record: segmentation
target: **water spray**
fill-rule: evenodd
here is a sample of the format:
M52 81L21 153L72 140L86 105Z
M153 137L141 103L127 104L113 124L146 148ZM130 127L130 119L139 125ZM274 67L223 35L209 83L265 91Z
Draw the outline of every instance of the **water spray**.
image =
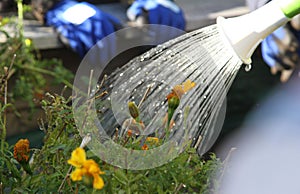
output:
M252 54L262 39L287 22L294 16L300 13L300 0L274 0L255 11L242 16L226 19L219 17L216 24L184 34L158 45L141 55L133 59L109 75L101 85L87 85L82 77L100 80L104 69L108 63L102 61L108 62L113 59L108 57L95 62L94 58L108 51L97 47L89 52L79 67L74 83L76 88L81 88L91 94L96 93L95 104L88 96L87 105L88 109L82 109L77 103L83 101L84 96L79 96L78 92L74 91L74 96L78 96L73 105L76 124L80 129L81 134L90 133L92 138L89 148L102 159L108 163L122 168L138 170L153 168L165 164L178 156L188 144L197 149L199 155L206 153L218 138L224 122L226 110L226 95L242 64L250 64ZM138 129L138 135L144 139L150 136L163 137L167 130L169 139L162 145L146 151L126 149L112 140L112 136L120 138L128 129L131 124L123 125L130 117L128 106L128 102L134 102L139 105L139 119L143 125L142 130ZM167 123L175 123L171 127L166 125L164 119L168 111L168 101L167 97L174 88L183 87L189 80L195 84L179 98L180 102L172 112L172 116ZM152 38L159 38L164 35L174 34L176 29L164 26L147 25L148 30ZM110 48L111 44L108 38L101 41L101 48ZM112 40L126 36L122 30L115 33ZM122 42L121 46L139 46L127 41ZM117 55L124 51L123 47L118 51ZM88 83L97 83L97 81L91 81ZM89 88L95 89L91 93ZM92 77L90 72L94 72Z

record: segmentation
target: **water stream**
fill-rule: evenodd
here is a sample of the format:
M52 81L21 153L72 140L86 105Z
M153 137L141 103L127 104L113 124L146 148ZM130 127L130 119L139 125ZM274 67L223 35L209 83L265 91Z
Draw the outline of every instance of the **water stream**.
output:
M150 91L140 107L140 117L146 127L140 135L164 134L164 120L168 107L166 96L170 93L173 87L184 82L188 79L196 83L195 87L182 96L179 107L177 108L173 117L175 125L171 130L170 138L176 141L179 145L188 139L193 141L192 145L195 146L200 154L205 153L212 146L219 134L224 120L226 108L226 94L242 64L241 60L225 45L216 25L212 25L186 34L171 40L148 51L140 56L135 58L125 65L115 71L109 76L100 92L106 91L110 94L99 99L97 107L99 111L99 117L101 125L110 136L114 133L116 128L120 128L119 132L123 134L126 129L121 129L122 123L130 117L127 105L129 101L134 101L137 105L141 101L147 89Z

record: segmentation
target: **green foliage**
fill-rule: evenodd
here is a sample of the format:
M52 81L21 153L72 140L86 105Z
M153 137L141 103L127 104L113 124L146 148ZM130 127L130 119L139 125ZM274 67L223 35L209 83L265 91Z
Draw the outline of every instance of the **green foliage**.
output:
M4 153L0 157L1 158L0 169L2 176L3 191L12 191L16 193L57 193L66 176L66 180L60 190L63 193L86 193L88 189L82 181L72 182L67 175L70 165L67 164L67 160L70 159L71 153L80 144L81 140L75 125L70 104L71 98L67 99L61 96L47 94L47 98L41 102L46 115L46 121L41 123L40 127L45 133L44 144L41 149L32 149L33 153L31 167L34 175L29 175L24 172L13 157L12 148L5 143ZM218 188L219 180L214 176L222 170L222 162L213 153L208 160L201 159L193 148L189 148L172 161L160 167L153 169L137 171L120 169L104 162L100 160L90 151L87 151L87 157L94 159L105 174L100 176L104 179L105 185L103 189L96 192L103 193L214 193ZM126 147L136 147L136 145L128 143Z
M204 160L199 157L195 150L191 148L180 155L175 160L160 167L153 169L138 171L125 170L116 168L105 164L100 165L101 167L106 173L103 177L105 180L106 185L102 191L104 193L175 193L214 193L218 188L217 180L215 175L221 170L222 162L212 154L210 160Z
M5 74L5 68L12 67L10 74L10 84L8 97L11 102L18 100L26 101L32 109L35 105L33 99L38 95L42 95L55 84L63 84L72 87L70 83L73 77L72 73L63 66L62 62L56 59L46 60L47 59L42 59L38 51L34 47L31 40L24 37L23 35L22 22L14 17L9 18L4 18L0 19L0 35L4 41L4 42L0 44L0 77ZM48 81L53 80L55 81Z
M48 193L57 191L69 168L66 162L68 160L73 149L77 147L81 139L74 124L71 107L69 106L70 100L60 96L47 94L47 99L41 101L46 114L47 125L46 126L42 120L40 128L45 132L44 144L41 149L37 149L31 148L32 152L32 161L30 165L33 172L33 175L26 174L20 167L20 166L13 156L12 149L5 141L3 153L0 156L0 169L1 175L2 191L17 193Z
M77 147L81 139L74 124L71 107L68 105L71 99L66 99L62 96L54 95L47 94L47 99L42 101L43 109L45 110L46 116L47 126L41 124L40 128L45 132L44 143L43 148L35 150L34 159L32 164L32 168L35 169L36 174L32 176L32 179L36 181L32 182L28 186L35 192L39 191L39 192L43 191L47 193L50 191L54 191L58 189L63 179L66 174L69 167L66 163L67 159L68 160L73 149ZM46 189L43 185L48 185ZM44 190L47 189L47 192Z

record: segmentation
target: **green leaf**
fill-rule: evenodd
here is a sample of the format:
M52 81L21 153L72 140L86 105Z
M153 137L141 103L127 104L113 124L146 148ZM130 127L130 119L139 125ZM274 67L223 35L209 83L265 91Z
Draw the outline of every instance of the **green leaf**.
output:
M139 174L135 176L136 177L132 179L128 182L131 183L132 183L143 178L145 176L143 174Z
M128 179L126 175L123 171L122 169L119 169L115 170L115 171L113 175L121 184L126 185L128 184Z
M9 159L11 160L7 160L6 166L7 164L8 168L8 170L9 168L14 176L15 177L19 179L21 179L20 171L18 170L13 161L13 159Z
M64 150L67 146L68 145L62 144L58 144L60 145L56 145L50 148L49 149L48 151L53 154L54 153L55 153L60 149Z

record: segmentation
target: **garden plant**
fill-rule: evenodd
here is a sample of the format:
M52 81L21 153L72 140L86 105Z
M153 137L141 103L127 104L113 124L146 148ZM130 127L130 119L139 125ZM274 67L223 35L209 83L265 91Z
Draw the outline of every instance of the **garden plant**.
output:
M123 169L112 165L100 159L88 146L93 136L81 130L81 126L75 124L72 107L73 96L67 96L63 93L57 94L46 90L49 84L44 76L50 76L57 82L71 88L72 75L58 59L48 60L42 59L38 50L34 48L32 41L24 37L22 20L23 12L22 1L18 0L18 17L1 18L0 25L0 33L5 36L6 41L0 45L0 143L0 193L121 193L217 193L227 161L222 161L213 153L208 154L206 158L201 158L193 147L187 146L177 158L157 168L142 170ZM188 79L184 83L176 85L167 97L168 103L168 110L166 114L165 131L164 136L148 136L142 144L138 131L145 127L143 121L139 114L139 107L133 102L128 102L128 110L131 116L128 120L126 133L121 136L116 132L112 138L117 143L129 149L145 151L163 145L168 136L168 132L174 123L172 116L184 94L197 84ZM29 140L21 137L15 144L11 145L7 142L7 131L11 129L7 124L7 116L8 110L21 117L15 104L19 100L24 101L32 107L41 107L44 112L43 118L38 121L39 128L44 134L42 147L32 147ZM5 30L8 25L16 27L16 33L12 36ZM40 96L40 102L33 101L36 96Z

